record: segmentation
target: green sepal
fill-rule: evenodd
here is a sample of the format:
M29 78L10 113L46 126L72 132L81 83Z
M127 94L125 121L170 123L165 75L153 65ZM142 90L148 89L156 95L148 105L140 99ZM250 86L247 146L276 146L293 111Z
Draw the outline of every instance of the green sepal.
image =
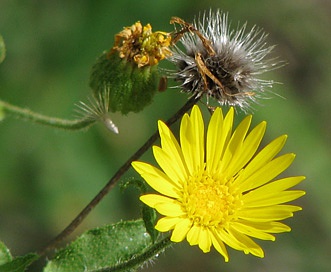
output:
M124 263L130 261L136 256L143 253L151 244L151 237L147 234L142 220L138 220L136 221L126 221L111 225L90 230L86 232L66 247L58 252L55 256L53 260L49 261L43 272L82 271L96 271L116 266L120 263ZM137 263L138 266L143 265Z
M153 66L146 66L138 68L137 64L125 60L120 58L117 53L110 53L104 52L98 59L92 69L90 77L90 87L92 88L94 95L98 98L100 93L104 93L105 87L110 91L109 103L110 111L115 112L119 111L123 114L126 114L130 112L138 112L151 103L158 87L159 75L157 65Z

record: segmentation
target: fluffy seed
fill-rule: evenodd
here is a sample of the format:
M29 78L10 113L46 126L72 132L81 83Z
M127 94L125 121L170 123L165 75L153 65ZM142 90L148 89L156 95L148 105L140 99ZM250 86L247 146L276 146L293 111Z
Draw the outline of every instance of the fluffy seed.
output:
M179 83L179 87L185 92L198 96L206 95L208 104L210 97L216 99L220 105L225 105L236 106L240 108L245 112L251 108L251 104L257 101L258 98L266 97L266 92L268 92L274 83L272 80L264 80L257 77L266 72L280 67L284 64L269 56L274 47L266 45L266 39L267 35L260 29L254 26L250 31L246 31L246 23L235 30L230 30L230 25L228 21L228 14L219 11L214 12L204 13L200 16L191 24L177 17L173 17L170 22L175 24L175 31L173 35L173 42L176 43L172 48L172 54L167 58L178 67L176 71L170 71L170 77L174 78ZM185 48L180 48L177 41Z

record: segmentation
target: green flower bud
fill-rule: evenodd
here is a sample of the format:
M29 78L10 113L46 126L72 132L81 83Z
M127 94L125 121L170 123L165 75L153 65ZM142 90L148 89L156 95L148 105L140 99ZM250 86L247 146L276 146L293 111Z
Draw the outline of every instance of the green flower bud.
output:
M135 64L124 59L119 58L117 54L111 54L105 53L100 56L95 65L93 66L90 81L90 85L93 91L94 96L98 97L99 93L104 92L105 88L109 90L109 109L113 112L119 111L123 114L127 114L129 112L139 112L146 106L151 103L153 97L157 89L159 76L157 66L147 66L140 68Z
M139 112L146 106L151 103L154 96L158 88L158 84L160 77L157 67L158 62L171 54L168 48L171 41L170 35L164 32L152 32L152 27L148 24L143 27L139 21L130 27L125 28L115 36L115 43L113 48L108 52L104 52L98 59L92 70L90 78L90 86L93 91L94 97L98 98L107 88L109 95L109 110L113 112L119 111L123 114L130 112Z

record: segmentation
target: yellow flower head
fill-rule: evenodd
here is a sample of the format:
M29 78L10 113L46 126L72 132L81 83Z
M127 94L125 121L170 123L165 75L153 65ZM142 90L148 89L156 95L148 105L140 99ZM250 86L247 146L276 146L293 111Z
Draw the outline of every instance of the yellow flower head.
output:
M133 61L137 64L139 68L147 65L152 66L157 64L161 60L172 54L169 48L171 41L171 37L168 33L159 31L153 32L150 23L143 27L139 21L130 27L126 27L119 33L115 37L115 42L111 52L118 51L120 58L124 58L129 61Z
M162 170L143 162L132 162L133 167L146 181L153 188L161 194L148 194L140 197L141 201L155 209L164 216L157 223L155 227L158 231L165 232L172 230L171 241L180 242L186 238L190 245L198 245L203 252L210 252L211 245L229 261L226 245L238 250L260 257L264 256L263 249L249 237L275 241L274 233L288 232L291 228L279 221L293 216L294 212L301 210L298 206L290 205L285 203L303 196L306 192L298 190L287 190L303 180L303 176L289 177L275 180L273 179L290 166L295 156L291 153L276 157L284 145L287 137L286 135L278 137L257 153L258 148L265 132L266 122L261 122L248 133L252 116L247 116L232 133L234 111L232 107L224 118L221 109L217 108L212 116L208 127L205 146L204 131L204 123L198 106L194 106L191 115L185 114L181 122L179 144L170 130L161 120L158 124L161 141L161 147L153 146L154 157Z

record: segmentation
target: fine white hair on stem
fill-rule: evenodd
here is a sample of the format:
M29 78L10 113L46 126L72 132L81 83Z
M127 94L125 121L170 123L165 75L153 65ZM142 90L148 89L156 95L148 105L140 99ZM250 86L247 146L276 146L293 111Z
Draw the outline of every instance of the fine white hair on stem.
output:
M120 133L119 132L118 128L110 118L108 114L109 112L109 100L110 92L109 88L105 88L103 92L100 92L97 96L89 97L87 103L80 101L77 105L78 109L76 111L86 119L97 120L101 121L106 127L108 129L116 134Z
M182 19L175 17L171 21L175 24L175 36L179 42L173 45L172 49L172 54L168 59L177 66L176 71L168 71L170 77L179 83L178 87L184 91L190 93L199 97L205 94L208 102L210 97L216 99L220 105L237 106L245 112L249 111L253 103L258 103L258 99L269 97L265 94L271 91L274 81L259 78L263 73L279 68L285 64L276 58L271 58L270 55L275 46L269 46L266 41L268 35L259 28L254 26L249 30L247 30L247 24L238 25L236 29L232 30L228 18L228 14L218 10L214 12L210 10L199 15L192 24L187 23Z

